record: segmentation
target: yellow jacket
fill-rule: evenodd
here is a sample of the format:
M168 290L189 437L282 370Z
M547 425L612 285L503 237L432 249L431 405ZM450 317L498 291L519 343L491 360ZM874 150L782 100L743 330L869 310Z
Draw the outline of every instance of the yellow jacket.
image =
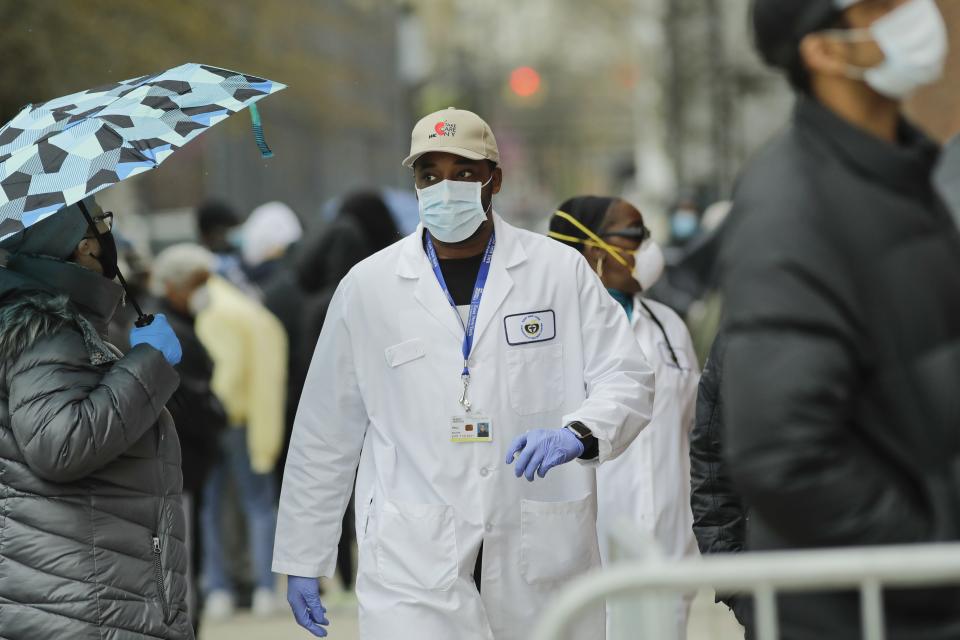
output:
M196 318L196 333L214 361L212 388L225 407L231 427L247 427L247 442L252 469L259 474L273 471L282 446L284 431L288 350L288 340L282 325L270 312L225 280L212 275L208 282L211 303Z

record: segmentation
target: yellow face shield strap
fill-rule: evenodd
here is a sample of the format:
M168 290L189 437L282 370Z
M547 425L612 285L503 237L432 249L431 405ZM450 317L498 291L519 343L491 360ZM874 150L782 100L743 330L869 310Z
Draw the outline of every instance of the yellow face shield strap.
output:
M557 210L554 215L568 221L585 234L587 238L580 238L551 231L547 234L549 237L563 241L575 243L602 248L607 252L624 267L629 267L629 264L621 254L619 249L609 244L571 215L563 211Z

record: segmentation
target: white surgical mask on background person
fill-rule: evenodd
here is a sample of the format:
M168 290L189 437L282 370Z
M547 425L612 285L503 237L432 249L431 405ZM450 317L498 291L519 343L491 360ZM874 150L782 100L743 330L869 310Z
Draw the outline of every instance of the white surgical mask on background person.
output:
M210 292L207 285L202 285L194 290L188 300L188 309L192 316L196 317L198 315L209 306L211 302Z
M863 79L869 86L882 95L898 100L905 98L919 88L937 81L942 75L948 51L947 29L942 16L934 0L912 0L878 19L866 29L830 31L836 36L849 41L874 41L884 54L884 61L871 68L850 67L849 75L858 79Z
M634 253L635 263L632 274L634 279L640 284L643 291L648 290L660 279L665 267L665 259L661 247L651 238L647 238Z
M487 213L482 204L482 189L492 182L492 177L483 184L476 182L446 180L422 189L417 189L420 217L424 225L433 237L444 243L454 243L461 242L472 236L486 219Z

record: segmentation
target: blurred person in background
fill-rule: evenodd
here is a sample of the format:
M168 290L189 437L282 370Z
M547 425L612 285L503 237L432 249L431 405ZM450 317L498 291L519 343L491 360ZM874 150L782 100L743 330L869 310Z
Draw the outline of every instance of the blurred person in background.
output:
M200 243L215 255L216 261L213 272L230 282L246 294L258 300L262 298L262 293L249 279L244 269L241 256L242 234L240 217L234 208L222 201L210 200L201 204L196 210L196 221Z
M647 293L647 298L662 302L685 319L691 307L697 300L702 290L702 281L699 273L686 263L692 251L696 249L702 236L700 225L700 211L697 198L693 190L681 192L669 217L669 239L663 250L665 262L665 273Z
M304 320L309 317L305 312L306 296L298 282L293 260L294 247L303 235L303 228L296 213L283 203L274 201L256 207L242 226L242 253L245 269L251 281L263 293L262 304L282 323L288 339L287 390L285 408L285 435L279 459L274 471L278 484L282 478L290 435L305 376L305 368L300 363L312 351L316 339L310 341L304 330Z
M755 550L957 541L960 537L960 439L956 438L960 376L960 237L931 180L940 149L902 116L905 97L940 76L949 49L945 24L934 0L754 0L753 21L758 50L768 63L786 72L798 96L791 125L751 162L739 181L724 250L723 290L727 339L722 387L727 467L750 509L749 548ZM885 590L885 621L889 640L960 638L960 590ZM781 596L778 610L783 638L828 640L860 636L859 603L856 592Z
M210 252L196 245L186 244L170 247L159 254L153 264L149 285L153 298L151 309L166 315L182 346L182 360L176 367L181 379L180 385L168 404L181 443L185 510L187 514L190 590L188 600L196 633L202 613L202 601L199 597L199 571L203 556L200 524L203 500L203 490L209 473L219 460L219 438L227 423L224 408L212 390L213 362L195 332L195 317L211 303L206 283L214 266Z
M339 283L357 263L401 239L393 216L377 191L363 190L348 194L342 201L336 218L327 225L315 227L307 235L298 250L297 271L298 281L302 288L313 297L306 312L303 327L305 348L301 365L305 374L321 331L331 299Z
M674 208L670 215L670 238L669 247L683 247L695 238L700 231L700 211L695 197L691 194L685 194L678 199Z
M0 243L0 489L3 495L0 601L0 635L11 640L35 640L43 638L114 638L182 640L194 638L185 602L187 566L181 492L180 447L171 416L164 407L178 386L179 342L163 316L154 317L152 324L130 331L131 351L124 355L106 340L108 323L124 297L123 288L113 280L118 275L116 245L111 232L112 214L103 212L91 196L84 201L89 219L77 204L65 208Z
M604 563L610 562L609 536L617 519L627 518L653 538L667 558L676 559L697 554L697 545L693 535L690 502L689 432L693 424L699 368L689 333L680 317L665 305L644 298L643 293L661 277L665 263L661 249L651 237L640 211L622 199L581 195L563 202L550 221L550 236L580 251L629 318L635 337L655 370L654 404L651 422L619 458L597 468L598 513L597 520L601 554ZM685 640L692 594L675 597L675 625L668 640Z
M298 266L299 283L307 291L313 293L323 292L329 298L338 283L350 268L365 258L396 242L401 237L393 216L379 193L374 190L362 190L348 194L340 203L337 215L329 224L311 229L304 239L299 253Z
M302 343L304 347L296 356L301 381L305 379L314 348L319 338L333 294L340 282L356 264L398 240L400 236L393 216L378 192L373 190L363 190L349 194L341 201L339 211L335 219L327 225L314 229L306 238L300 248L297 273L300 284L311 296L304 315ZM337 569L346 591L352 591L355 577L353 544L355 539L354 512L354 499L351 495L344 517L337 557Z
M698 282L694 301L690 304L685 317L700 362L706 362L714 341L718 333L722 317L722 296L719 291L719 269L723 243L725 236L725 223L732 207L732 201L721 200L710 205L705 209L701 222L702 234L682 261L682 268L695 274Z
M214 362L212 388L226 410L229 426L220 437L220 460L212 470L204 488L202 512L203 580L206 593L205 614L214 620L228 617L235 610L236 594L229 573L223 544L222 507L227 478L232 479L246 522L254 584L252 610L257 615L269 615L276 606L275 583L270 566L276 519L277 488L273 472L283 443L288 346L283 325L266 309L223 278L212 274L215 257L205 251L205 262L200 259L200 247L177 247L184 254L193 252L190 264L192 272L183 274L183 280L192 283L206 280L205 287L196 289L191 300L197 311L195 326L197 335Z

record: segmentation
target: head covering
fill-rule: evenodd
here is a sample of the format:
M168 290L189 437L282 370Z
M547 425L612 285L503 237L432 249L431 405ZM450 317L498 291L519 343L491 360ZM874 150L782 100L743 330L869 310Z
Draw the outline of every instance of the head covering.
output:
M756 49L768 65L782 69L789 70L800 62L799 44L806 35L824 29L839 16L842 10L854 4L856 0L754 0L753 5L752 17Z
M257 207L243 225L243 261L251 267L255 267L273 258L280 257L290 245L300 240L303 234L303 229L299 219L293 211L284 203L273 201Z
M5 233L0 230L0 249L15 254L41 255L62 260L70 257L87 232L88 223L81 210L78 202L50 214L31 224L11 219L5 220L3 224ZM87 208L91 217L96 218L104 213L93 197L89 196L82 201Z
M202 236L217 228L231 228L240 224L240 219L237 213L231 206L224 202L215 200L211 200L201 204L196 213L198 228Z
M474 112L450 107L425 116L412 129L410 154L402 161L404 166L411 167L420 156L432 152L446 152L474 160L486 159L498 164L500 159L497 144L490 126Z
M159 299L165 297L167 284L181 287L197 274L202 272L211 273L215 271L216 265L216 258L214 254L200 245L193 243L180 243L164 249L154 260L150 280L150 293Z
M616 202L616 198L592 196L579 196L567 200L560 205L559 210L567 213L596 234L600 235L607 212L612 204ZM586 234L570 221L558 216L552 216L550 223L549 231L564 236L588 239ZM558 240L582 252L583 244L570 241Z
M358 191L346 196L339 207L339 216L346 216L351 218L358 224L367 240L372 254L392 244L399 239L400 235L392 214L381 196L375 191Z

